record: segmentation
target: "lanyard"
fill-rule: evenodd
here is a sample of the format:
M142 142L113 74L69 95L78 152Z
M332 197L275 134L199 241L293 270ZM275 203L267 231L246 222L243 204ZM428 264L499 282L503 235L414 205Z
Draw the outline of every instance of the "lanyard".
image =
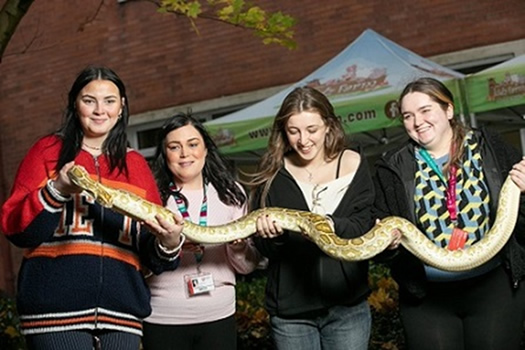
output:
M199 214L199 220L198 224L201 226L207 226L207 185L205 184L203 188L203 198ZM178 209L182 216L186 220L191 220L184 201L181 197L181 195L175 192L174 196ZM194 254L197 264L201 263L204 253L204 246L199 244L199 249Z
M457 221L456 193L457 177L457 168L455 164L451 164L449 172L449 178L447 183L441 170L437 165L426 149L420 147L419 152L423 159L437 174L442 181L447 185L446 196L446 201L447 209L449 213L451 219L455 224Z

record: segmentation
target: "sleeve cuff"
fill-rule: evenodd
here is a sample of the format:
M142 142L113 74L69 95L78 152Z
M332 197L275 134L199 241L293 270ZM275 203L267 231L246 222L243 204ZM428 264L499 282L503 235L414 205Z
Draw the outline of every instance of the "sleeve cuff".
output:
M48 180L44 189L51 197L54 201L62 203L64 203L72 199L72 195L65 195L60 192L55 188L54 184L54 180L50 179L51 180Z
M178 246L172 249L167 248L162 245L158 238L155 241L155 250L159 257L165 260L172 261L176 260L180 255L181 249L185 241L185 235L181 234L180 237L180 242Z
M334 232L335 230L335 224L332 216L331 215L327 215L325 216L331 227Z

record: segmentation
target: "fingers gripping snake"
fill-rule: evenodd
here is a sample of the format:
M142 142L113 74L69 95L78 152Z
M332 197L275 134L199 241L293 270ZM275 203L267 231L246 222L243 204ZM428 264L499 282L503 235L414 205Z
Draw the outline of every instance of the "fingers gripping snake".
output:
M478 243L464 249L452 251L445 248L439 248L422 233L409 221L401 217L391 216L383 219L369 231L358 238L344 239L336 235L327 219L323 216L311 212L272 207L255 210L239 219L224 225L212 226L200 226L189 221L184 222L183 233L192 241L200 243L224 243L248 237L256 232L256 219L262 215L268 215L284 229L303 233L325 253L337 259L348 261L357 261L369 259L385 250L392 240L391 230L398 229L403 233L401 244L410 252L427 264L448 271L462 271L477 267L488 261L500 251L512 234L518 215L520 191L513 181L508 177L503 184L499 199L496 219L492 227ZM101 205L112 209L139 221L154 220L157 215L168 220L173 220L173 214L170 210L145 200L137 195L123 190L111 188L92 179L83 167L75 165L68 172L71 181L89 194Z

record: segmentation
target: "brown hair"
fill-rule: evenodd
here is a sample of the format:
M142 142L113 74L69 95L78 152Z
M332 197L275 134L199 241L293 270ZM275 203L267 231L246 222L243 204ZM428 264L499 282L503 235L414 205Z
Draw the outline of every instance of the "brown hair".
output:
M450 90L440 81L436 79L428 77L420 78L408 84L402 92L399 98L399 104L400 108L403 99L408 93L419 92L427 95L434 101L439 104L445 112L450 105L454 109L454 97ZM464 152L464 145L463 141L468 130L468 129L457 117L453 117L450 121L450 123L453 133L452 145L454 145L454 153L450 155L449 159L443 171L446 173L452 163L459 167L461 164Z
M326 160L329 161L335 159L339 153L343 151L345 146L345 137L343 128L340 121L335 114L334 109L327 97L316 89L307 86L294 88L285 98L274 120L268 143L268 148L266 152L262 157L257 172L248 176L252 179L244 183L252 188L252 196L253 198L255 187L265 184L261 196L261 206L264 206L265 199L273 179L283 164L284 156L292 150L287 137L285 129L287 123L290 117L305 111L318 113L328 128L324 144L324 149Z

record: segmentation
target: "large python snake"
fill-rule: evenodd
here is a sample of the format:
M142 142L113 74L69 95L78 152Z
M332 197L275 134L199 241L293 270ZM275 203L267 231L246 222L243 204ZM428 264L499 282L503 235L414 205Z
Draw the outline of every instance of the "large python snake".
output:
M472 269L488 261L500 251L512 234L518 215L520 191L513 181L508 177L503 184L499 199L496 219L492 227L478 243L464 249L452 251L438 247L422 233L409 221L401 217L391 216L383 219L369 231L358 238L344 239L336 235L327 219L323 216L311 212L271 207L256 210L239 219L224 225L203 227L188 221L184 223L183 233L192 241L200 243L224 243L246 238L256 232L256 219L261 215L268 215L284 229L303 233L323 251L334 258L347 261L357 261L369 259L385 250L392 241L391 230L398 229L403 233L401 243L406 249L427 264L446 271L462 271ZM98 203L139 221L153 220L156 215L168 220L173 220L173 213L164 207L151 203L132 193L123 190L111 188L92 179L83 167L76 165L69 170L68 175L72 182L92 196Z

